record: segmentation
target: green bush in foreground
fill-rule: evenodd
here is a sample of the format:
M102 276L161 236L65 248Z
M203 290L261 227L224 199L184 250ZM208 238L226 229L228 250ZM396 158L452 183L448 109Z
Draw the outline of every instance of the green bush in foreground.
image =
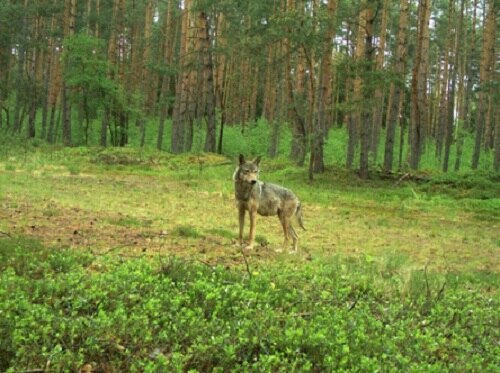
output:
M46 369L50 371L77 371L85 364L91 364L95 370L120 372L231 371L276 372L387 371L441 372L446 371L494 371L500 364L498 301L496 290L499 276L490 274L456 275L437 275L425 271L405 272L394 259L380 264L371 258L360 260L325 259L297 266L284 263L240 271L209 267L170 257L160 263L145 259L123 261L104 257L96 258L70 251L49 251L34 242L4 238L0 243L0 370L13 372L31 369Z

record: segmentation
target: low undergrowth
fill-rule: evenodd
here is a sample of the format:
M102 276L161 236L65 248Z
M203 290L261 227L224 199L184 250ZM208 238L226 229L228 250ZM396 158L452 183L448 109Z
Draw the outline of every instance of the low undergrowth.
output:
M301 232L301 251L298 255L274 255L274 248L282 242L277 221L259 220L256 250L243 255L234 245L238 235L231 178L236 160L212 154L177 155L132 149L49 148L30 153L10 153L1 158L0 173L0 371L73 371L113 372L244 371L266 372L393 371L427 372L458 371L495 371L500 364L498 276L498 223L499 215L498 174L482 172L408 178L397 175L390 180L373 173L371 180L360 180L353 171L333 166L307 183L307 168L299 168L280 158L263 162L262 180L282 184L294 190L303 201L307 231Z
M173 256L127 260L109 256L92 256L77 250L49 250L34 241L17 238L0 238L0 371L77 371L89 363L94 371L106 372L245 371L264 372L389 371L437 372L450 371L495 371L500 364L498 300L498 275L484 272L466 273L436 273L427 268L409 268L404 257L396 256L377 259L367 256L358 259L318 258L306 263L290 260L261 266L249 261L241 267L211 266Z

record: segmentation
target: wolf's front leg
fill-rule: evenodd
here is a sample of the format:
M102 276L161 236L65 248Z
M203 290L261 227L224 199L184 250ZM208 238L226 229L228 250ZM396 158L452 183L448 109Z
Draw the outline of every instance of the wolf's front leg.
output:
M238 209L239 219L239 245L242 246L243 244L243 234L244 228L245 212L246 212L244 208L240 206Z
M256 221L257 213L256 208L250 208L249 212L250 218L250 226L249 239L249 243L246 248L247 249L253 249L254 244L255 240L256 230Z

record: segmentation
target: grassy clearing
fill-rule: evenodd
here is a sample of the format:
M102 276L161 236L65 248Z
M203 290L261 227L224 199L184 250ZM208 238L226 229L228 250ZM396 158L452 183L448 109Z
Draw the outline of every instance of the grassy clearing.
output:
M231 176L235 166L232 160L216 155L194 155L176 156L153 152L138 152L130 149L106 150L74 148L49 152L39 151L23 159L9 158L0 165L0 181L3 205L0 228L9 233L33 236L48 245L63 247L90 248L95 251L114 249L127 256L173 252L192 257L200 254L202 260L212 262L239 255L238 249L233 246L237 230ZM307 231L300 233L304 256L320 257L337 255L385 257L386 253L400 253L408 256L410 265L421 266L428 265L440 270L462 269L498 271L498 234L500 215L500 193L497 188L498 174L464 174L435 177L420 183L377 179L362 181L343 169L331 169L311 183L306 183L306 172L280 159L263 163L262 179L288 186L297 192L303 202ZM258 260L275 257L274 249L278 248L282 240L278 220L271 218L260 218L258 223L259 247L249 258Z
M0 160L0 309L3 314L0 323L0 370L43 369L49 360L53 371L77 371L86 363L101 371L377 371L490 371L499 365L498 305L500 202L497 174L452 174L418 182L374 179L362 182L344 169L333 168L307 184L306 170L293 167L285 160L263 161L262 179L291 187L303 201L306 231L299 231L301 251L296 255L274 253L282 241L279 223L275 218L258 218L258 248L244 254L236 247L237 223L231 176L235 166L233 160L215 155L173 155L127 149L75 149L44 149L25 155L10 155Z

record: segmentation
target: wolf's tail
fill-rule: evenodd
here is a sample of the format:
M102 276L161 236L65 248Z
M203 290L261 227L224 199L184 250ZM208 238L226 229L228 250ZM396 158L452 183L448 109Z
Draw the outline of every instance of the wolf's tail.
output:
M306 230L303 223L302 217L302 213L300 201L299 203L296 210L295 215L299 224L300 225L302 229Z

